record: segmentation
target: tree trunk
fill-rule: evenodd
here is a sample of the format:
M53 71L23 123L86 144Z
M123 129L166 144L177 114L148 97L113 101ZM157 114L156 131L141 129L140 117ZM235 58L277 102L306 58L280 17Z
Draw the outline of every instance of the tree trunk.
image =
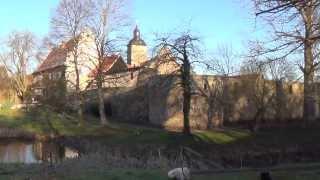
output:
M305 51L304 56L305 61L304 78L304 100L303 115L304 119L308 122L315 119L315 94L313 84L314 86L314 76L313 61L313 57L312 48L311 44L310 44L306 42L305 45Z
M264 116L262 115L263 113L263 108L258 107L257 111L254 117L252 126L250 128L251 132L258 132L260 128L261 122L261 116Z
M306 122L308 122L315 119L315 105L316 99L315 101L314 76L314 70L313 45L312 40L310 40L310 39L312 32L313 21L311 8L310 7L305 10L306 15L305 24L305 31L304 52L304 61L305 65L304 72L304 97L303 118L304 118Z
M190 110L191 98L190 94L186 88L183 93L183 118L184 126L183 133L187 135L191 134L190 125L190 119L189 114L190 116Z
M207 125L207 130L209 130L213 128L213 124L212 122L213 118L214 102L212 102L213 100L209 98L213 98L212 97L208 97L209 99L207 102L208 106L207 115L208 120Z
M19 100L19 103L23 103L24 101L24 96L19 94L17 96Z
M98 93L99 109L100 121L102 126L105 126L109 124L106 117L105 110L104 97L103 93L102 84L101 82L98 82Z
M77 104L77 110L79 121L79 126L82 126L84 124L83 109L83 99L81 91L80 82L80 76L78 62L78 46L77 44L74 48L74 53L73 51L74 59L74 65L76 76L76 86ZM79 42L75 42L76 44Z
M276 80L275 83L276 89L275 106L276 115L276 119L278 122L282 122L283 120L283 116L285 108L285 103L283 102L286 102L286 94L284 93L283 84L282 80Z
M188 60L187 56L185 56L185 61L182 66L183 66L182 75L182 79L183 97L183 121L184 125L183 132L185 135L189 135L191 134L190 125L190 116L191 98L191 93L190 68L190 64Z
M83 109L83 98L81 92L78 92L77 95L78 95L77 99L78 97L77 107L78 105L77 110L77 112L79 120L79 126L83 126L84 124Z

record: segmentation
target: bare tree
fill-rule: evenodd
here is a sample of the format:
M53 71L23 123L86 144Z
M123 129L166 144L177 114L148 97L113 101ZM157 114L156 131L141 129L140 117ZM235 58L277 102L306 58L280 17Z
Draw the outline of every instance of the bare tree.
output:
M200 96L204 97L208 105L208 110L207 114L208 118L208 124L207 128L209 129L213 127L212 119L214 115L220 115L219 119L219 123L216 123L216 126L223 126L225 120L228 116L229 112L231 111L232 103L229 91L228 83L227 83L229 76L234 75L238 73L237 66L237 61L239 58L233 49L232 45L220 44L217 48L215 52L212 57L208 59L208 60L205 64L209 72L215 74L214 82L208 80L208 77L204 77L205 89L199 86L198 91Z
M260 130L259 129L262 120L264 119L268 109L270 108L273 99L275 94L269 81L265 79L267 71L267 64L256 59L251 59L243 63L241 68L242 82L243 83L244 83L246 87L253 87L252 91L248 92L248 96L250 97L250 101L253 103L254 111L253 123L251 127L249 128L254 131Z
M239 62L236 62L239 58L233 48L232 45L222 44L218 46L216 52L213 56L214 57L210 59L208 63L209 64L208 68L213 72L218 75L224 76L228 76L233 75L238 73L239 71L237 68L237 63Z
M0 88L0 101L4 101L3 100L12 102L16 96L14 95L16 94L11 84L11 80L7 72L6 68L2 65L0 65L0 83L1 81Z
M280 121L281 120L285 118L285 111L287 106L285 105L290 102L288 102L288 95L285 91L285 85L294 82L297 78L294 66L285 59L279 60L277 60L269 59L267 64L266 65L266 74L267 78L271 79L274 86L272 86L275 93L274 100L274 107L276 114L276 119Z
M21 102L24 102L25 94L27 90L28 84L27 74L31 69L32 61L34 56L35 44L35 37L32 33L28 32L12 32L9 36L5 44L5 52L1 56L1 60L11 80L12 87L15 91L17 96Z
M226 86L225 82L226 78L222 76L217 76L213 79L208 76L203 76L203 87L198 86L202 83L195 83L196 85L196 94L204 98L207 105L207 129L211 129L215 127L219 127L223 126L224 120L224 113L228 107L231 107L226 104L230 102L225 95L227 95L226 90ZM214 119L215 123L212 123ZM218 118L219 119L215 119L213 118Z
M66 40L70 42L72 46L68 47L71 52L72 56L72 61L71 65L73 69L75 78L75 83L74 83L76 99L77 110L79 118L79 124L81 125L83 122L83 95L81 90L80 81L80 71L81 65L79 61L79 58L81 54L80 48L81 42L81 35L88 27L88 23L90 19L93 15L92 6L93 4L91 0L61 0L55 12L51 22L53 31L52 33L55 38L59 40Z
M256 15L266 21L274 32L274 37L271 41L267 43L268 48L262 51L257 51L259 55L266 55L271 53L279 56L278 59L303 54L304 58L304 65L300 66L300 68L304 76L304 101L303 110L304 108L303 116L308 121L315 118L315 107L316 95L314 85L314 78L315 70L319 64L319 50L320 28L319 16L320 4L319 0L253 0L256 10Z
M106 75L105 68L105 58L113 52L115 51L113 45L117 38L111 38L110 33L115 33L122 30L123 27L126 26L126 15L124 7L126 6L126 0L93 0L94 6L94 10L93 8L95 14L89 23L89 25L94 35L95 43L95 48L97 52L97 57L92 62L95 69L95 73L94 80L97 86L98 94L99 109L100 119L102 125L107 125L108 123L105 113L104 101L103 90L103 86L105 79Z
M183 98L183 121L184 125L183 132L187 135L191 134L190 125L190 114L191 98L193 93L192 90L192 66L196 63L200 63L201 50L199 44L199 39L188 32L185 32L173 38L171 37L160 38L159 43L156 47L161 50L162 48L161 59L165 61L175 61L180 65L177 74L179 78L179 83L176 84L182 88Z
M36 58L40 64L46 59L50 51L55 47L57 46L51 41L52 40L48 37L44 37L41 42L37 49L36 56Z
M277 81L292 81L297 79L297 78L294 65L289 62L289 61L285 59L279 60L268 59L266 65L267 69L267 73L270 79Z

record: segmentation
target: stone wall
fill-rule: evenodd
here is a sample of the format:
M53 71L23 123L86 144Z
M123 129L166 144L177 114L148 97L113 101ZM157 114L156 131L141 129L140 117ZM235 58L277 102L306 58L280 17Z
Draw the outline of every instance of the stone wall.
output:
M123 121L140 123L144 123L148 122L148 99L147 90L148 89L143 86L141 86L134 89L131 89L127 91L124 91L113 96L111 96L106 100L110 102L110 103L112 111L112 115L118 120Z
M119 121L132 122L141 124L142 123L149 123L149 118L148 114L149 110L148 108L149 98L148 94L149 92L148 85L149 79L153 76L154 72L149 69L145 69L141 71L123 73L120 79L114 81L110 84L104 89L104 95L106 111L110 118L115 119ZM96 90L92 90L87 92L86 96L87 102L87 109L92 109L92 107L98 108L97 94ZM125 83L128 87L123 87Z
M257 75L230 77L206 76L195 76L193 78L193 94L191 102L190 122L192 128L201 129L216 127L228 122L237 122L248 121L258 119L262 120L275 121L298 119L302 117L302 93L301 84L297 83L293 84L288 84L284 83L278 84L276 82L266 80ZM151 125L173 129L179 129L183 127L182 100L182 90L177 86L178 76L159 75L147 76L142 73L137 82L136 87L124 88L107 88L105 91L105 97L106 105L112 113L112 118L121 121L125 121L137 123L147 123Z

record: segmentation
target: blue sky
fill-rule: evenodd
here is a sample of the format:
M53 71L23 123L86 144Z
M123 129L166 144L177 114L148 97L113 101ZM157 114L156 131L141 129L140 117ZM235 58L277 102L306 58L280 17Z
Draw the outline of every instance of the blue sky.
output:
M132 19L137 22L142 32L142 35L148 44L152 44L154 37L154 33L170 32L179 28L187 23L189 28L201 37L208 49L213 49L219 44L232 44L237 49L241 49L243 42L248 39L254 37L256 29L254 27L254 18L250 13L249 8L242 0L131 0L133 5L132 8ZM33 32L40 37L44 36L48 33L50 25L50 17L59 0L28 0L28 1L14 0L10 1L3 1L0 8L0 20L1 24L0 33L0 37L2 38L11 31L16 30L28 30Z
M57 0L6 0L2 2L0 9L0 23L1 21L0 35L2 38L11 31L15 30L19 31L20 30L28 30L34 32L37 36L42 36L47 34L49 27L49 18L51 14L58 2Z
M208 49L214 48L219 44L231 44L237 48L240 48L245 40L254 37L255 33L254 18L250 12L250 8L244 0L186 0L188 1L178 0L163 0L159 1L143 0L134 0L134 13L133 17L137 20L141 28L142 34L150 38L154 32L169 32L190 23L189 27L198 35L201 37Z

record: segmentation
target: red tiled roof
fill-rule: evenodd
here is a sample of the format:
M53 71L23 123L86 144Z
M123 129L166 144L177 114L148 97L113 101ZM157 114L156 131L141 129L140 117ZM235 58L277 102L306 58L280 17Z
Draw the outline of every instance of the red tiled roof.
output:
M64 48L56 48L52 50L47 57L41 64L36 71L36 72L40 72L57 67L63 65L66 59L68 50Z
M112 66L120 56L118 55L113 55L105 57L104 62L103 60L103 64L102 66L105 72L107 72Z
M74 46L74 41L72 40L70 40L66 43L64 43L58 47L53 49L48 55L46 59L43 61L35 72L41 72L60 66L64 65L64 63L66 60L67 55Z
M108 73L108 71L112 68L113 64L121 57L118 55L112 55L105 57L102 65L103 73ZM92 70L92 71L89 76L94 77L97 73L97 69L96 69Z

